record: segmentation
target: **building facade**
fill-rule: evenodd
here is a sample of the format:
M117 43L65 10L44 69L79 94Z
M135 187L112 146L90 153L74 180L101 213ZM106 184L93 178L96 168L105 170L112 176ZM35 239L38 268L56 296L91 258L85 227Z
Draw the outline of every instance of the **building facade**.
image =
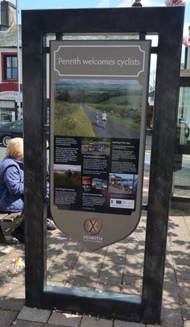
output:
M19 49L19 54L21 57L21 40L16 36L22 34L17 33L16 14L16 8L13 4L8 1L3 0L0 4L0 124L8 122L13 121L18 118L18 103L20 103L21 92L18 90L22 89L22 85L18 86L18 68L17 49ZM21 72L19 72L19 76L21 76ZM19 44L16 43L19 42Z

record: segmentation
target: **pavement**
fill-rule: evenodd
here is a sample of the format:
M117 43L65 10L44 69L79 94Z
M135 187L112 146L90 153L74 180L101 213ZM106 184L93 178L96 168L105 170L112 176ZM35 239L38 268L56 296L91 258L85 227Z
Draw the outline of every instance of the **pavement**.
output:
M144 245L146 224L146 211L144 211L137 229L127 238L119 242L115 243L95 252L92 252L82 249L78 243L66 237L62 232L57 229L48 233L47 256L47 283L53 285L68 287L76 287L101 291L106 291L117 292L140 295L142 286ZM0 327L18 326L19 327L40 327L44 326L49 327L57 326L78 327L149 327L152 326L138 323L133 323L117 320L100 319L95 317L84 315L75 315L56 310L44 310L26 307L24 303L25 290L24 283L24 246L20 244L15 245L0 245ZM163 297L162 312L162 327L190 327L190 209L183 210L171 209L170 213L167 244L167 250Z
M95 252L83 250L79 244L64 235L57 229L48 233L47 256L47 284L68 287L78 287L82 289L117 292L140 295L142 288L143 264L146 224L146 211L144 211L139 224L134 232L127 238ZM76 327L151 327L153 326L116 320L101 319L86 315L75 315L57 310L43 310L35 308L25 307L24 264L24 246L20 244L12 245L0 245L0 327L16 326L21 327L51 327L55 326ZM190 209L170 209L169 218L165 272L161 322L161 327L190 327ZM149 178L150 150L151 138L145 155L145 172L143 192L143 203L147 201ZM177 181L180 185L181 178L185 181L189 181L190 163L189 155L184 160L185 169L182 175L176 175ZM4 148L0 148L0 157L4 155ZM187 193L188 189L183 189L179 192Z

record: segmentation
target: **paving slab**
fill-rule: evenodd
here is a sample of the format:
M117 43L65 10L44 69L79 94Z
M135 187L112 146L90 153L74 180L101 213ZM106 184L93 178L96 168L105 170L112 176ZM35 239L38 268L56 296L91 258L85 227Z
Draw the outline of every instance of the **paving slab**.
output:
M8 297L1 297L0 300L0 308L3 310L17 311L19 312L22 308L24 304L24 299L17 299L10 297L12 298Z
M51 312L50 310L44 310L36 308L32 308L25 306L24 306L20 312L17 318L20 320L23 320L37 322L46 323L48 320L50 316Z
M4 310L0 310L0 326L3 327L7 327L11 325L11 324L16 318L18 314L18 312L14 311Z
M42 327L45 325L42 323L32 322L24 320L18 320L18 319L12 323L11 327Z
M12 246L6 245L0 245L0 253L1 255L6 254L7 254L11 253L12 249Z
M78 315L69 314L69 313L56 312L52 312L52 313L48 321L48 324L52 324L58 326L75 327L79 327L82 317Z
M184 322L185 320L190 321L190 306L182 305L184 306L181 306L182 315Z
M178 283L178 284L180 288L180 297L181 303L186 305L190 306L190 283L189 281L186 281L182 282Z
M163 310L162 317L162 319L161 326L166 327L183 327L183 322L180 309L178 308L179 309L170 310L172 309Z
M82 319L80 327L113 327L113 321L111 320L95 318L96 317L90 317L84 316Z
M114 325L112 326L117 327L145 327L145 325L141 323L129 322L119 320L115 320L114 323Z
M19 279L20 278L19 275L17 280L16 278L12 279L12 280L10 284L11 290L8 295L9 299L10 298L21 300L25 299L25 290L24 283L21 283Z

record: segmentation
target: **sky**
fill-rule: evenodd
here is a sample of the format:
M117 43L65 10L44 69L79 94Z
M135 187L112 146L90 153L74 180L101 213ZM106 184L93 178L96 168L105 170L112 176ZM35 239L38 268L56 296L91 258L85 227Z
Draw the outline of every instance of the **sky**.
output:
M23 10L28 9L52 9L85 8L101 8L122 7L130 7L135 0L31 0L33 1L25 0L17 0L17 4L19 13ZM188 35L188 27L190 24L190 0L186 0L185 18L184 27L184 35ZM154 7L157 6L165 6L165 0L141 0L143 7L150 6ZM16 0L8 0L13 3L16 4Z

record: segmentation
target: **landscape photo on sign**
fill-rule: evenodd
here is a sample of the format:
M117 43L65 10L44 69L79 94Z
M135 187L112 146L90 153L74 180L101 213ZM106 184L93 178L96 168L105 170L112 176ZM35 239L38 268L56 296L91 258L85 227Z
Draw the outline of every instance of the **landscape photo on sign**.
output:
M109 176L109 187L108 189L109 193L124 194L136 194L137 188L137 179L138 175L136 174L126 174L110 173Z
M69 165L59 164L55 164L54 167L54 183L55 187L72 188L76 188L74 189L80 188L81 184L81 166L79 165Z
M82 137L96 137L101 138L105 137L110 138L139 138L142 107L142 87L137 80L97 80L80 80L62 80L54 84L55 99L54 120L54 134L56 135Z

